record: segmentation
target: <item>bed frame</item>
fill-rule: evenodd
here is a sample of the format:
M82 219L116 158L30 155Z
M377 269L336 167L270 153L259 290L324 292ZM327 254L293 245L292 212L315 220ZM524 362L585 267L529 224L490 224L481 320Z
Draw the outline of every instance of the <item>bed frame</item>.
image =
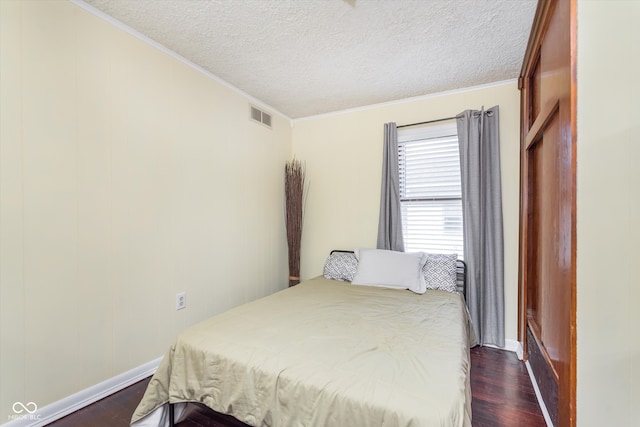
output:
M466 282L467 266L465 262L459 259L456 262L456 274L457 290L464 295L466 301ZM170 427L175 427L175 422L174 418L175 414L174 404L169 402L169 423ZM331 250L330 255L336 252L347 253L354 253L354 251L348 250Z

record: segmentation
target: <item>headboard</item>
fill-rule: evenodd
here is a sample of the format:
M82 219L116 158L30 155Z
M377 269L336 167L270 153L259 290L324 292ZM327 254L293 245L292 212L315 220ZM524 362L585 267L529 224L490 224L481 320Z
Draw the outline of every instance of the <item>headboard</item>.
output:
M462 260L458 259L456 262L456 274L457 290L463 294L466 299L466 280L467 268L466 263ZM330 254L337 252L354 253L354 251L348 250L332 250Z
M457 284L457 290L463 294L466 299L466 283L467 267L466 263L462 260L458 259L456 262L456 272L457 276L456 280Z

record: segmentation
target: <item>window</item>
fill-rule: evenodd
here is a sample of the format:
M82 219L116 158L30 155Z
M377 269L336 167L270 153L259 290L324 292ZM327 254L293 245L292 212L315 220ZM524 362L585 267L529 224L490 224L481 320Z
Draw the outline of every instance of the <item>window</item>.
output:
M423 251L433 253L457 253L462 260L463 254L463 230L461 184L459 150L456 123L416 129L398 129L400 193L405 251Z

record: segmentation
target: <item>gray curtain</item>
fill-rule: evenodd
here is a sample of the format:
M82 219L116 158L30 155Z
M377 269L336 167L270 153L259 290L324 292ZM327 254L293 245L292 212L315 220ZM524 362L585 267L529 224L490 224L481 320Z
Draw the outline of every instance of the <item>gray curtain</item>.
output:
M402 231L399 180L398 147L396 123L392 122L384 124L384 142L382 180L380 208L377 244L377 248L398 251L404 251L404 244Z
M495 106L485 111L466 110L456 117L460 150L464 235L464 257L467 264L467 301L475 332L480 345L490 344L504 347L504 260L500 165L499 121L499 107Z

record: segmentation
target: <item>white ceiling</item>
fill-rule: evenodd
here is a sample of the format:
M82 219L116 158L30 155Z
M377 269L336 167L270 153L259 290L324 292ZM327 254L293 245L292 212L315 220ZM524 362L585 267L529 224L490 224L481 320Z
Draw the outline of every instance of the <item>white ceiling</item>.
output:
M154 0L84 0L90 5L178 54L291 118L298 118L516 78L519 73L536 6L537 0Z

